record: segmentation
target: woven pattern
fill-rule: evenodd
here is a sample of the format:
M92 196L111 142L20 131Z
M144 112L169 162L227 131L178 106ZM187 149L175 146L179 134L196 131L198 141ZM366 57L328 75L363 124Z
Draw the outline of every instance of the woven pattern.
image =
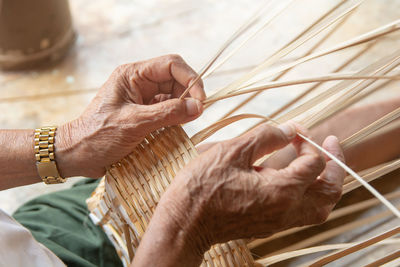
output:
M95 223L101 225L113 243L125 265L129 264L149 223L158 202L161 196L177 173L181 169L192 159L198 155L193 144L180 125L161 129L150 134L132 153L110 168L105 177L88 201L88 207L91 212L90 216ZM201 266L255 266L254 261L245 243L241 239L213 246L209 251L205 253L203 262Z

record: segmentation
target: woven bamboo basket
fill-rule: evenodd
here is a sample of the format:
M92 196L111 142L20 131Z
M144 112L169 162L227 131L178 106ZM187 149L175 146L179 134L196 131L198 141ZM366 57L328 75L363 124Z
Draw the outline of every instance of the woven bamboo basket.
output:
M125 266L129 265L149 223L157 204L174 177L188 162L197 157L198 153L192 142L180 126L173 126L158 130L147 136L141 144L137 146L131 154L109 168L105 177L87 202L92 220L102 227L114 245ZM256 265L244 241L240 239L226 243L214 245L211 249L204 254L204 259L201 266L252 266Z

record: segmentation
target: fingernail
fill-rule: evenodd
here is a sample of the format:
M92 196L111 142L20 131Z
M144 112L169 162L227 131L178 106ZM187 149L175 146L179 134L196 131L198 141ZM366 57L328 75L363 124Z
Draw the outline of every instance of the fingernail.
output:
M295 137L297 133L297 132L296 128L294 124L290 122L286 122L278 126L279 129L286 135L288 139L291 139Z
M339 141L337 137L333 135L331 135L326 138L326 139L329 143L333 144L331 143L335 144L339 143Z
M192 98L187 98L189 99L185 99L186 111L187 115L189 116L193 116L199 114L201 111L202 106L201 105L200 101L197 100Z

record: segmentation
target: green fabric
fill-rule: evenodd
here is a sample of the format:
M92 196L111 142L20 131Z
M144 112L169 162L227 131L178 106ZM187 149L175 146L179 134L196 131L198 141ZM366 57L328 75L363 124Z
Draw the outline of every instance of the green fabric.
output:
M90 195L99 183L95 180L89 179L76 183L73 187L69 189L41 196L21 206L13 215L16 220L31 231L36 240L44 245L52 251L68 266L90 267L99 266L123 266L114 248L100 227L94 225L88 216L89 212L86 205L85 201Z

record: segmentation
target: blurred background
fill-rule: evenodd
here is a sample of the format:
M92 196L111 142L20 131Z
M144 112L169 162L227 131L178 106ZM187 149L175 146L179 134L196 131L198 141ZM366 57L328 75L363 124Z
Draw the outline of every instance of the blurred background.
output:
M21 71L3 70L0 74L0 128L5 129L35 128L45 125L59 125L80 115L86 106L111 73L118 65L147 59L170 53L179 54L197 71L201 69L238 27L262 6L263 0L101 0L96 1L70 0L69 4L72 17L71 29L77 34L71 38L72 46L60 62L59 59L50 66ZM301 0L293 3L261 33L224 65L212 76L205 80L205 88L208 94L228 84L280 48L339 1ZM400 0L367 0L347 19L345 23L322 44L320 48L327 48L400 18ZM309 85L276 89L264 93L237 113L255 113L265 115L269 114L302 92ZM66 184L50 186L38 184L7 190L0 192L0 207L11 214L21 204L38 195L68 187L80 178L72 178ZM300 66L289 73L284 80L328 74L347 58L359 51L358 47L336 53ZM354 72L399 48L400 44L400 35L395 33L387 36L347 68L345 72ZM184 127L190 136L216 121L244 97L238 97L234 99L219 102L206 111L202 117ZM255 120L246 120L229 126L212 137L211 141L234 137L255 123ZM394 82L365 99L363 103L392 97L400 94L399 82ZM366 234L356 233L341 237L334 242L346 242L358 240L386 229L385 223L392 225L396 222L390 221L381 224L369 227ZM301 55L321 38L316 38L307 43L299 49L284 58L289 61ZM377 249L358 256L349 263L361 263L368 257L376 258L385 254ZM0 2L0 17L12 16L7 10L7 0ZM52 45L47 41L42 39L40 45L43 49ZM0 62L5 53L0 48ZM331 86L334 82L325 84Z

